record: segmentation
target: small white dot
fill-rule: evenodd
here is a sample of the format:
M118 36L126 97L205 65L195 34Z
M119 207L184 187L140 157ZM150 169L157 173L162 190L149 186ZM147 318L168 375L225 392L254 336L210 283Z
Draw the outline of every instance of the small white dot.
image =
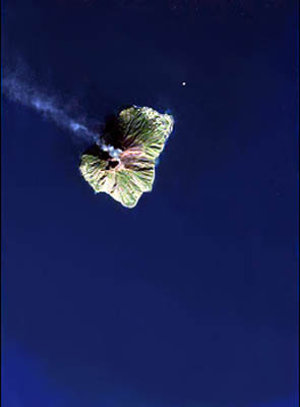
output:
M182 82L182 86L186 86L186 82Z

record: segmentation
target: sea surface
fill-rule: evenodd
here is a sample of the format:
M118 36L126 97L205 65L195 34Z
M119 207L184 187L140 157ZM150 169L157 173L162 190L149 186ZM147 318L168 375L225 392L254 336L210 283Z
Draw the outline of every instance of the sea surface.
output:
M2 407L296 407L298 368L298 248L298 64L297 60L298 2L285 0L212 0L2 0L2 81L11 76L25 85L18 100L2 94ZM61 112L85 125L90 131L100 132L108 116L116 114L125 106L146 106L174 115L175 126L156 167L156 177L152 192L144 194L135 209L126 209L106 194L95 194L79 173L80 154L93 143L90 138L71 131L28 102L33 95L39 95Z

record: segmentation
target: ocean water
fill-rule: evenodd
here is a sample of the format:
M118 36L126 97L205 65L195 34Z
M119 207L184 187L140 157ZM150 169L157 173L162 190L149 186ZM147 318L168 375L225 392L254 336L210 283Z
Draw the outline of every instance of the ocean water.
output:
M298 348L298 279L297 275L298 213L298 122L297 3L293 1L117 0L3 0L2 5L2 213L2 402L5 407L291 407L297 406ZM80 154L95 142L108 117L131 105L146 106L171 114L175 121L174 129L157 164L153 192L144 194L135 208L127 210L106 194L95 194L79 173Z

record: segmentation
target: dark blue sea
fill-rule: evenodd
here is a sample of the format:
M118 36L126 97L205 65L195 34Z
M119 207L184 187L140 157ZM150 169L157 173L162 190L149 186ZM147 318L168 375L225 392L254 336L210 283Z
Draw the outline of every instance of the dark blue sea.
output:
M296 407L298 402L298 199L298 1L282 0L2 0L2 82L10 75L23 80L19 96L2 95L2 407ZM106 194L95 194L79 173L80 155L92 142L86 137L80 137L31 106L29 100L36 94L48 98L58 109L85 123L90 130L100 129L108 116L116 114L125 106L146 106L174 115L174 129L157 164L153 192L144 194L135 208L127 209Z

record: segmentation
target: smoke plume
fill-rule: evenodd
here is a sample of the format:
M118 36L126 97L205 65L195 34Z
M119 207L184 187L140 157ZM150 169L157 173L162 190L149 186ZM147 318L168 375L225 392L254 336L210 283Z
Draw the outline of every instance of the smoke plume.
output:
M41 114L46 118L53 121L55 123L60 127L69 131L79 137L92 142L97 142L99 139L99 135L88 128L83 119L75 119L69 116L65 109L61 107L55 97L47 95L46 93L42 91L36 86L32 85L21 79L15 74L13 73L5 76L2 80L2 93L9 99L16 102L33 109Z

